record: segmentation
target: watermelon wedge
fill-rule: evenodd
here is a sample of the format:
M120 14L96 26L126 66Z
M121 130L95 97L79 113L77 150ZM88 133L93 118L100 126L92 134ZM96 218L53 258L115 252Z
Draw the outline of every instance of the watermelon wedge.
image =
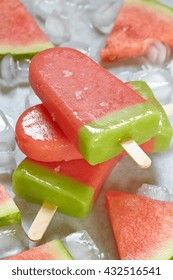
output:
M3 226L14 224L20 224L21 222L21 216L19 208L17 206L6 190L1 184L0 187L0 227Z
M1 20L0 29L0 58L5 55L10 53L18 58L32 57L36 53L48 48L52 47L53 45L37 24L35 20L20 1L16 0L0 0L0 22Z
M6 258L6 260L70 260L74 259L72 257L63 244L59 239L55 239L39 246L31 248L32 249L23 252L11 257Z
M173 203L155 200L150 198L132 194L108 190L105 195L106 199L106 205L110 219L120 259L125 260L169 260L173 255Z
M173 49L173 8L171 8L154 0L125 0L115 21L112 31L108 36L106 40L106 44L105 48L101 51L100 55L103 62L109 62L127 58L134 58L142 56L146 53L151 46L159 41Z

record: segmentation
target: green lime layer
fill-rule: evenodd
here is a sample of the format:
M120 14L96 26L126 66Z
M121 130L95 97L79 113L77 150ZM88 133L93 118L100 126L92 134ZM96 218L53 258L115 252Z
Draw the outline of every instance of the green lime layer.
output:
M159 127L157 132L156 139L154 144L154 148L153 152L160 152L168 149L173 135L173 130L168 118L163 108L160 104L156 99L152 91L145 81L131 81L130 83L132 86L134 90L135 90L146 99L151 102L154 106L156 106L160 114L160 118Z
M5 226L13 224L21 224L21 215L20 211L11 198L10 199L6 199L5 201L1 203L0 212L0 227L3 226Z
M142 144L149 140L157 134L158 129L159 125L160 115L157 109L154 105L149 102L145 102L140 104L132 106L122 110L116 111L101 118L95 121L88 123L84 126L79 129L79 141L80 151L84 158L92 165L100 163L110 159L120 154L123 150L121 143L130 139L135 140L138 144Z
M69 177L55 172L44 167L37 163L26 158L16 169L13 174L13 190L15 194L23 198L32 202L41 203L41 204L45 201L58 206L58 211L71 216L80 217L86 217L91 210L92 206L94 192L92 188L73 179Z

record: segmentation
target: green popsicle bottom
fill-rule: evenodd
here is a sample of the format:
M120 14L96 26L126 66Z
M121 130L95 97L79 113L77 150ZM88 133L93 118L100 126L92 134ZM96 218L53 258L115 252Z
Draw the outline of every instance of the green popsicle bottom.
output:
M26 158L17 168L14 172L12 181L13 183L13 190L15 194L23 198L32 202L41 204L45 201L58 206L58 211L63 213L67 215L78 217L86 217L90 212L92 207L94 192L92 188L73 179L67 176L62 175L52 171L44 167L37 163Z
M171 125L165 112L163 108L160 104L156 99L152 91L145 81L132 81L129 83L132 87L135 91L136 91L146 99L151 102L154 106L156 106L160 114L160 119L159 126L156 137L155 138L153 150L152 152L159 152L164 151L168 149L173 135L173 130Z
M130 139L135 140L139 145L145 143L157 134L159 125L160 118L160 114L157 108L151 103L146 101L146 102L133 106L127 108L122 110L116 111L101 118L95 121L88 123L84 126L79 129L79 145L80 151L84 158L92 165L100 163L110 159L120 154L123 150L121 143Z

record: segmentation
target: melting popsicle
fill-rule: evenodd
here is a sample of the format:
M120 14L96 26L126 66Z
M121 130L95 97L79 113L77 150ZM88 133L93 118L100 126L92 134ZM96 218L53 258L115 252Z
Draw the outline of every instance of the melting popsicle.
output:
M39 246L31 248L32 249L23 252L11 257L6 258L6 260L70 260L74 259L72 257L63 244L59 239L55 239Z
M5 226L13 224L20 224L21 222L21 216L19 208L17 206L13 200L10 196L5 188L1 185L0 186L0 227L3 226Z
M146 142L156 135L160 118L159 113L153 104L148 102L132 89L107 71L88 57L76 50L67 48L53 48L35 55L30 64L30 83L33 89L48 110L52 117L56 120L60 127L86 160L92 165L98 164L114 157L123 151L122 144L128 140L132 139L139 144ZM144 162L138 164L143 167L148 167L151 163L148 158L144 158Z

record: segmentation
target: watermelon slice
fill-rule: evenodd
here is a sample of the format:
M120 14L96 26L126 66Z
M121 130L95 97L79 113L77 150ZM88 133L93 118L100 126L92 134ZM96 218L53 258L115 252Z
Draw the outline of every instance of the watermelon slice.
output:
M60 240L56 239L55 239L39 246L31 248L31 249L18 254L17 255L6 258L6 260L70 260L74 259L72 257L63 244Z
M0 186L0 226L4 226L16 223L21 223L21 216L20 211L15 203L6 190L1 184Z
M173 255L173 203L155 200L150 198L132 194L108 190L105 195L106 199L106 205L109 215L120 259L127 260L146 260L150 259L157 260L169 260Z
M103 62L117 61L121 59L128 58L143 56L153 44L157 45L159 41L173 49L173 8L171 8L154 0L125 0L119 13L115 21L112 31L107 38L105 48L102 50L100 55Z
M39 27L35 20L27 10L24 5L17 0L0 0L0 22L1 20L0 29L0 58L5 55L9 53L18 58L23 57L23 58L27 57L32 57L36 53L48 48L53 47L53 45Z

